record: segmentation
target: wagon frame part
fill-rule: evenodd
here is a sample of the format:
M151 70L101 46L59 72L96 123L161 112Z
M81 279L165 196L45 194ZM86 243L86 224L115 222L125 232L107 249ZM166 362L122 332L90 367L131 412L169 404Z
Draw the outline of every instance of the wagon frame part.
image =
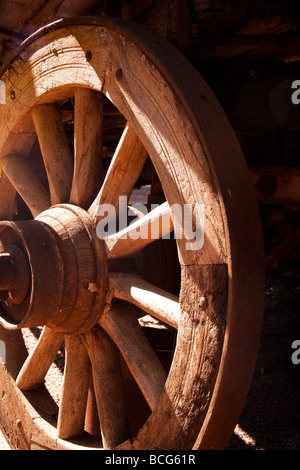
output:
M71 449L94 446L83 434L88 389L92 375L100 423L103 448L108 449L220 449L226 446L242 409L250 384L258 350L263 308L264 253L257 206L242 153L232 130L218 102L206 84L194 69L168 42L142 26L116 19L72 18L47 25L23 43L16 56L1 72L7 91L6 104L0 107L2 130L0 140L3 174L0 182L2 263L3 273L13 263L12 285L1 288L10 294L2 303L1 335L7 346L7 365L1 364L1 426L15 448ZM123 240L118 233L101 241L95 234L100 204L113 204L118 211L118 196L130 196L148 154L159 177L166 200L150 218L157 225L161 217L171 217L174 227L177 222L170 210L173 204L205 204L205 241L202 250L186 250L186 237L176 241L181 272L181 289L178 297L148 283L134 272L111 271L110 261L138 253L152 240ZM133 304L177 330L176 346L170 370L166 372L145 337L132 308ZM101 145L104 95L122 113L127 123L102 186L96 178L102 160L94 156ZM135 436L129 435L119 362L120 351L152 411ZM66 346L66 364L57 427L42 417L44 411L51 415L44 399L45 390L41 384L63 340ZM74 96L74 130L74 167L56 103ZM25 160L37 134L49 183L48 193ZM43 333L34 351L27 358L20 328L43 325ZM35 219L27 221L12 220L16 192L25 201ZM29 290L14 300L15 277L21 268L27 275ZM147 217L138 220L140 230L150 223ZM26 262L22 262L11 246L25 254ZM41 250L38 239L48 248ZM96 198L90 199L97 187Z

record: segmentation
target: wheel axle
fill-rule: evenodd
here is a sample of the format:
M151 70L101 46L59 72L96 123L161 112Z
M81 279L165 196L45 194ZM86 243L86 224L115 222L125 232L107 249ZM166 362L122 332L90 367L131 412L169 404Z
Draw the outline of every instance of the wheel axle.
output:
M16 287L17 283L17 273L15 264L14 264L10 253L3 253L1 254L0 255L0 290L3 291L9 291Z
M0 254L0 287L1 295L0 293L1 300L9 300L14 304L20 304L26 300L30 286L30 268L23 250L17 245L10 245L8 252Z
M6 221L0 222L0 239L4 252L0 257L1 324L11 329L44 325L65 333L75 333L88 330L96 323L104 309L107 286L107 271L105 250L96 236L94 222L84 210L72 205L62 205L53 207L42 213L34 220L13 222Z

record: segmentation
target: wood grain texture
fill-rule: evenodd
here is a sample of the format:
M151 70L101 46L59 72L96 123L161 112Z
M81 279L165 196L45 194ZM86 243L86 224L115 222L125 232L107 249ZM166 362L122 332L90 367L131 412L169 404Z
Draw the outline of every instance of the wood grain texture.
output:
M99 322L100 324L113 340L120 350L133 376L151 409L155 408L157 404L165 383L167 375L155 353L142 330L142 327L138 324L137 317L130 307L126 306L119 307L113 306L108 313L103 314Z
M152 449L156 447L162 449L188 449L195 444L197 448L220 446L227 439L248 387L254 359L256 355L263 297L261 259L263 255L260 231L256 231L258 215L248 178L248 172L235 137L218 102L203 80L172 46L139 25L101 19L80 20L76 24L64 23L53 26L30 43L22 56L24 60L15 62L4 77L8 92L14 91L17 98L0 107L0 122L5 124L0 135L0 152L4 147L9 135L25 117L30 108L53 103L72 96L73 87L87 87L102 92L133 126L138 137L148 152L157 173L169 206L202 203L205 208L205 235L203 248L199 250L186 250L186 237L177 241L182 277L180 300L181 312L174 358L167 380L156 378L160 375L158 366L145 368L145 345L140 332L136 332L132 312L109 310L100 320L124 355L153 410L151 415L133 440L119 445L125 448ZM200 302L202 296L208 297L208 307L203 309ZM196 440L201 426L204 422L200 441ZM225 396L227 398L226 413L222 413ZM91 60L87 61L86 54L88 50L92 52ZM194 216L193 227L198 222Z
M127 301L136 305L146 312L163 322L177 329L179 324L180 314L180 306L178 297L163 290L147 282L135 273L112 273L109 275L110 283L110 288L114 297Z
M40 214L37 219L56 233L58 247L62 256L64 269L63 294L60 307L46 325L59 331L69 333L77 333L90 329L97 321L105 304L107 280L107 269L104 248L96 237L94 225L92 220L85 210L76 206L62 204Z
M2 167L4 172L12 184L29 208L33 216L36 217L41 212L49 208L51 204L49 194L37 177L25 161L23 157L17 154L10 154L2 158Z
M30 353L17 377L16 383L21 390L31 390L39 387L42 383L63 341L63 335L52 330L46 327L44 327L43 331L35 347Z
M90 380L90 362L87 352L83 343L78 335L65 335L66 359L64 373L63 385L57 425L58 437L62 439L71 439L81 435L84 430L85 415L88 391Z
M227 296L227 265L222 265L210 266L185 266L182 271L182 284L180 301L182 313L180 317L180 322L174 359L159 404L134 440L123 444L119 449L152 449L156 447L172 449L176 450L178 442L185 443L187 450L196 438L206 414L212 394L213 386L216 380L222 349L221 339L224 333L224 320L226 316ZM199 308L200 300L204 295L208 300L208 307L204 309ZM165 424L160 429L159 435L155 430L160 422ZM216 281L218 285L218 291L214 287ZM172 425L172 433L169 432Z
M108 259L120 258L125 257L132 256L142 250L146 246L156 240L164 236L168 236L173 230L174 226L171 217L168 203L166 202L151 211L146 215L133 222L126 228L115 234L109 236L104 239Z
M75 93L74 130L74 171L70 199L70 203L87 208L92 199L99 187L101 179L102 161L103 115L103 95L87 88L76 88Z
M96 327L83 335L83 339L85 344L92 364L93 376L93 381L98 411L102 438L104 449L111 449L125 440L130 436L127 412L120 367L119 358L119 353L115 345L106 333L100 327Z
M29 127L27 122L25 126L19 123L18 129L9 135L2 150L1 157L11 154L23 155L24 159L28 157L36 138L33 127L33 124L29 121ZM0 198L1 202L0 209L0 216L2 220L12 220L14 215L15 207L16 190L4 172L0 176ZM20 138L20 134L22 134L22 139Z
M148 153L139 138L133 126L127 123L117 147L100 192L91 206L89 212L98 223L101 219L98 213L100 204L110 204L114 206L116 211L117 216L119 212L119 197L124 196L129 197L134 186L141 172L148 154Z
M61 119L57 108L53 105L40 105L32 109L32 114L41 149L42 154L49 181L51 200L52 205L64 202L68 202L71 190L73 170L73 164L70 150Z

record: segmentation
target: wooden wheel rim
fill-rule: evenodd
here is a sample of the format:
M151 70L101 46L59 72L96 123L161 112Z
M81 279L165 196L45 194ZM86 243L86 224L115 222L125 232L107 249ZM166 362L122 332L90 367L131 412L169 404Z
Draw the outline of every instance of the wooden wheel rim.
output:
M139 26L117 21L74 19L48 26L28 40L11 66L2 77L7 87L7 104L1 108L1 122L5 122L0 142L3 157L15 150L14 132L23 130L22 153L32 136L31 124L26 118L27 109L56 100L72 87L86 87L103 92L132 124L148 152L160 177L169 204L205 203L205 246L201 252L184 250L186 240L177 241L182 272L181 313L176 351L170 372L159 402L150 417L133 440L124 442L119 448L150 449L223 448L230 436L242 407L250 382L256 357L261 321L263 290L262 243L256 206L248 179L247 169L233 133L220 107L207 86L189 64L165 41ZM2 218L11 218L11 201L8 196L2 207ZM209 309L198 308L202 295L209 298ZM51 70L51 84L46 95L44 86L49 76Z

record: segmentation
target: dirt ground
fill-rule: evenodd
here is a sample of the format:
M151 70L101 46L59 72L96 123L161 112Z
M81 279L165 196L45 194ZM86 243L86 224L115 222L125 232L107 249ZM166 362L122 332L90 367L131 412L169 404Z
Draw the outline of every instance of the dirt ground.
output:
M288 266L267 276L265 291L265 309L261 343L254 376L245 406L237 426L227 448L229 450L300 450L300 365L293 364L291 357L293 352L292 343L296 340L300 340L300 323L299 319L300 291L300 269ZM8 446L0 432L0 450L7 450ZM51 382L51 373L49 378Z
M0 429L0 451L5 450L10 450L10 448L8 444L1 431Z
M300 340L300 274L299 266L293 266L289 265L267 276L265 294L265 308L261 344L252 385L242 414L234 434L227 449L270 450L300 450L300 365L293 364L291 357L295 349L292 349L292 343L296 340Z

